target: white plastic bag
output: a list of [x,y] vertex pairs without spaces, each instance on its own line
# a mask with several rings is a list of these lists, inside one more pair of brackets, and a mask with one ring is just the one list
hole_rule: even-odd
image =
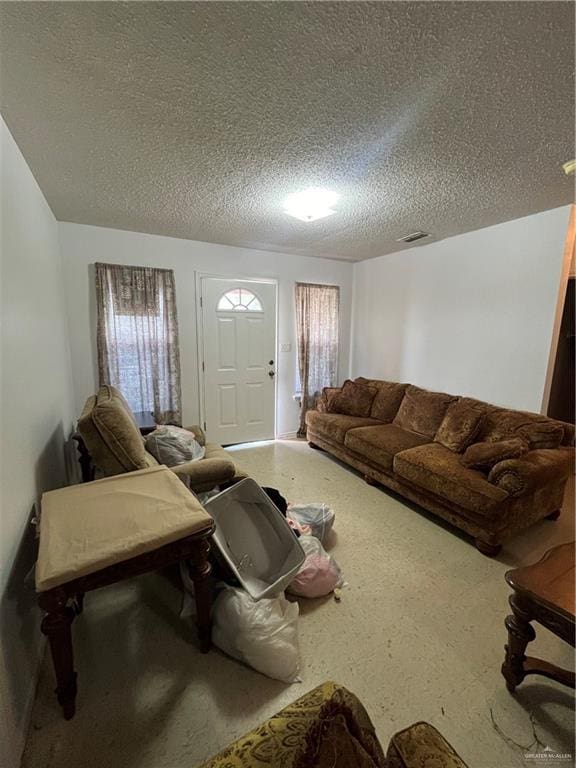
[[334,511],[324,503],[312,503],[307,504],[290,505],[287,510],[287,518],[291,519],[303,527],[307,526],[310,530],[311,535],[323,542],[332,528],[335,517]]
[[297,575],[288,587],[287,591],[298,596],[310,598],[322,597],[331,593],[334,589],[342,587],[344,583],[340,568],[334,559],[324,549],[320,541],[314,536],[307,535],[300,537],[299,542],[306,555],[305,560]]
[[255,602],[245,590],[227,586],[218,596],[213,606],[213,617],[212,640],[215,645],[227,654],[269,677],[289,683],[299,681],[299,652],[297,628],[299,609],[297,603],[290,603],[283,595],[273,598],[265,598]]
[[145,442],[146,450],[153,455],[160,464],[164,464],[169,467],[176,466],[187,462],[200,460],[205,454],[205,447],[200,445],[193,433],[181,428],[168,425],[161,425],[147,435]]

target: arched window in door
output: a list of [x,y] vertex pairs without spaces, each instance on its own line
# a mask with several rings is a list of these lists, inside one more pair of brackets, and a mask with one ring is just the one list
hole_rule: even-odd
[[257,296],[251,291],[245,288],[236,288],[224,293],[218,302],[217,311],[235,311],[262,312],[263,310],[261,303]]

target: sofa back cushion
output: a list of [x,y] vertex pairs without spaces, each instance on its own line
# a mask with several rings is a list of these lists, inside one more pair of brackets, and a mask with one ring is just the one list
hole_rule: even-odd
[[113,387],[106,385],[101,387],[95,396],[88,398],[78,422],[78,429],[100,475],[113,475],[143,469],[156,463],[150,455],[146,452],[143,439],[137,427],[131,411],[124,400]]
[[340,391],[332,394],[328,397],[327,408],[327,412],[343,414],[351,416],[365,417],[369,417],[373,401],[377,392],[376,388],[367,386],[347,379]]
[[530,449],[552,449],[557,448],[561,445],[564,435],[564,430],[561,425],[553,423],[536,423],[520,427],[517,431],[518,435],[529,443]]
[[438,430],[448,408],[457,398],[449,394],[428,391],[412,385],[408,385],[397,414],[393,421],[394,424],[402,428],[416,432],[434,438]]
[[375,386],[377,391],[371,406],[370,416],[385,423],[391,423],[395,417],[398,411],[404,396],[407,385],[402,383],[398,383],[382,381],[369,386]]
[[494,408],[486,413],[477,440],[493,442],[514,437],[521,437],[529,442],[531,449],[550,448],[556,448],[560,445],[571,445],[574,440],[574,427],[539,414],[499,408]]
[[462,453],[475,439],[480,429],[483,416],[485,411],[481,408],[472,406],[463,399],[450,405],[435,436],[434,441],[457,453]]

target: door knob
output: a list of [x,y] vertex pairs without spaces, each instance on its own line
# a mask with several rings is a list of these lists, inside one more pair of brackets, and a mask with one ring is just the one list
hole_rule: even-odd
[[275,371],[272,370],[268,372],[268,374],[270,378],[274,378],[275,374]]

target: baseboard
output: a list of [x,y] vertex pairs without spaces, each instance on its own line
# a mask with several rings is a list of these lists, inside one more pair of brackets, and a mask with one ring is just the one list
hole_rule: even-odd
[[275,439],[280,440],[294,439],[297,437],[297,433],[298,432],[294,431],[292,432],[288,432],[276,435]]

